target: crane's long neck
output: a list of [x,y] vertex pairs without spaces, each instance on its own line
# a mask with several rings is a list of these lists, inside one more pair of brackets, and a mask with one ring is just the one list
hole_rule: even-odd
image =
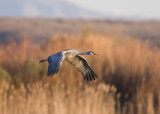
[[81,55],[90,55],[90,52],[83,52],[81,53],[79,54]]
[[97,55],[97,54],[91,51],[87,51],[89,52],[83,52],[78,55]]

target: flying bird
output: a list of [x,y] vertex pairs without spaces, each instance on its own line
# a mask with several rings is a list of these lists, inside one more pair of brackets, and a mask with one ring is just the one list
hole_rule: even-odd
[[62,65],[63,60],[65,60],[70,63],[70,64],[74,66],[80,71],[84,78],[84,80],[91,81],[96,79],[97,77],[97,76],[93,71],[89,65],[86,59],[80,55],[97,55],[97,54],[91,51],[85,52],[80,52],[74,49],[67,49],[69,50],[65,50],[49,56],[47,59],[44,59],[40,60],[40,63],[47,61],[48,61],[49,65],[48,66],[48,71],[47,75],[52,77],[54,74],[58,73],[59,70]]

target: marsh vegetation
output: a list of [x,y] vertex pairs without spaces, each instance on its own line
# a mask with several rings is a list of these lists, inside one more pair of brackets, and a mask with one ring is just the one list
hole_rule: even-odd
[[[75,35],[57,35],[38,45],[25,38],[18,43],[14,41],[11,41],[7,44],[0,43],[0,114],[31,114],[35,113],[40,114],[50,114],[54,113],[59,114],[159,114],[160,88],[159,90],[160,78],[160,52],[159,48],[152,47],[148,41],[143,41],[139,39],[127,36],[122,38],[118,38],[111,35],[101,35],[93,33],[84,32],[83,34]],[[69,49],[70,48],[74,48],[80,51],[89,51],[91,50],[99,54],[99,56],[84,56],[89,60],[90,65],[98,76],[98,79],[92,82],[84,81],[80,73],[72,66],[65,62],[64,63],[58,74],[51,78],[46,76],[48,66],[47,63],[43,64],[39,64],[39,60],[47,57],[52,54],[65,49]]]

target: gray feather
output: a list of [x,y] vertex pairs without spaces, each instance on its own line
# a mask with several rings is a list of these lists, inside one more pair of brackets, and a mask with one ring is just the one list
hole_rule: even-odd
[[90,79],[90,81],[95,80],[96,76],[97,77],[93,71],[92,70],[88,63],[85,59],[85,58],[82,57],[78,55],[73,57],[64,59],[74,66],[81,72],[84,77],[85,80],[86,78],[88,82]]
[[52,55],[48,57],[48,61],[49,63],[48,67],[48,71],[47,75],[49,76],[53,76],[56,72],[57,74],[62,64],[63,59],[64,61],[64,56],[62,56],[62,53],[58,53],[53,55]]

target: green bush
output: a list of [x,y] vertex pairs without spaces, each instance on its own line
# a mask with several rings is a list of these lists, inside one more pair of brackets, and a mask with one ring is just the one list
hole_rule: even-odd
[[29,83],[33,83],[34,82],[42,79],[43,75],[43,69],[41,65],[38,63],[40,62],[29,60],[27,61],[19,68],[17,72],[13,78],[13,82],[15,86],[18,86],[22,83],[26,84],[25,85]]
[[0,68],[0,81],[5,81],[9,83],[11,82],[11,78],[10,74],[6,71],[4,69]]

